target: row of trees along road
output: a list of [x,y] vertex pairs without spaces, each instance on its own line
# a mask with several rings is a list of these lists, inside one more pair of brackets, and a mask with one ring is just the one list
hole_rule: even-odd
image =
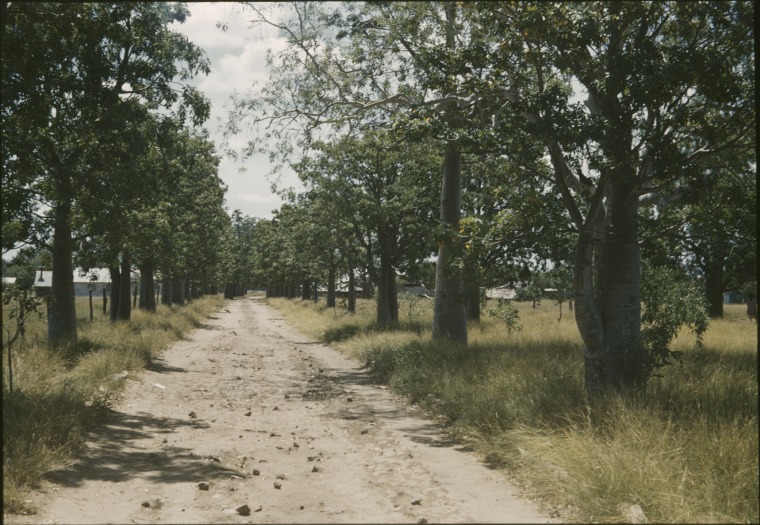
[[[467,344],[467,319],[479,287],[506,282],[537,261],[552,261],[555,267],[572,269],[576,321],[583,340],[587,389],[635,388],[668,359],[667,343],[674,323],[641,316],[642,265],[648,261],[661,283],[702,279],[713,316],[722,313],[720,292],[754,279],[756,230],[755,219],[753,4],[746,2],[482,2],[342,3],[294,2],[286,5],[247,4],[254,23],[276,27],[287,41],[286,49],[270,56],[269,81],[249,94],[238,95],[229,123],[230,133],[255,123],[263,133],[249,150],[263,144],[273,157],[293,167],[307,187],[271,221],[259,221],[258,278],[281,283],[314,279],[318,272],[353,274],[362,262],[378,289],[378,323],[394,322],[398,315],[393,284],[396,269],[423,272],[420,261],[437,248],[433,338]],[[668,337],[654,337],[647,330],[667,330]],[[272,250],[275,231],[280,237],[279,251]]]
[[186,81],[210,70],[204,52],[170,27],[185,21],[189,11],[181,4],[130,2],[108,3],[50,3],[2,2],[2,73],[3,251],[25,245],[29,251],[47,247],[52,254],[53,282],[49,306],[48,335],[51,345],[77,341],[73,278],[74,262],[81,268],[110,267],[112,282],[111,319],[130,319],[130,271],[138,267],[143,280],[140,307],[155,311],[154,275],[161,274],[164,303],[183,302],[188,287],[197,293],[213,289],[219,283],[239,278],[234,248],[238,241],[224,206],[224,187],[217,174],[218,158],[205,132],[198,127],[209,117],[209,102]]

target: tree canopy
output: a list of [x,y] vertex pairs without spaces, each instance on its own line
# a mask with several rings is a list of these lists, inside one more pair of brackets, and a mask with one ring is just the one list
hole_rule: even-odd
[[[329,165],[319,163],[322,136],[337,147],[329,156],[338,160],[354,140],[339,137],[371,137],[380,127],[401,143],[436,140],[443,174],[436,240],[438,247],[434,336],[466,343],[464,316],[473,295],[463,284],[508,279],[504,268],[525,269],[543,261],[573,269],[575,316],[585,347],[587,387],[592,391],[641,385],[659,363],[642,335],[642,260],[662,262],[686,269],[717,294],[748,281],[757,261],[742,252],[757,239],[750,222],[757,213],[740,198],[736,212],[748,220],[737,220],[730,210],[731,189],[755,180],[753,9],[747,2],[509,3],[470,2],[323,4],[293,2],[276,10],[249,3],[254,23],[277,27],[289,45],[279,53],[270,55],[270,81],[249,95],[239,96],[229,125],[233,130],[247,118],[264,125],[274,157],[291,164],[293,156],[310,159],[312,191],[333,191]],[[666,242],[651,243],[659,228],[689,223]],[[344,221],[362,210],[361,199],[343,197]],[[372,179],[361,183],[368,194],[383,170],[377,165]],[[723,278],[727,270],[736,283]]]

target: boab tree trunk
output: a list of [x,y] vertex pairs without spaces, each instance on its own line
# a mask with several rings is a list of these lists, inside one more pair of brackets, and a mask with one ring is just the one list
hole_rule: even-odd
[[73,275],[73,243],[71,235],[71,179],[69,173],[63,173],[56,176],[57,191],[59,195],[58,201],[53,211],[54,217],[54,225],[52,249],[52,284],[48,310],[48,342],[52,345],[63,344],[77,341],[76,316]]
[[640,345],[640,278],[641,268],[637,227],[638,196],[634,184],[610,183],[607,188],[607,207],[604,231],[601,242],[594,242],[594,221],[589,221],[579,235],[574,278],[576,309],[576,319],[585,347],[584,352],[586,389],[593,393],[608,389],[625,390],[640,384],[642,380],[643,355]]
[[461,190],[461,153],[457,144],[449,143],[446,148],[444,163],[444,177],[441,198],[441,224],[447,231],[447,235],[439,241],[439,249],[436,270],[435,301],[434,306],[433,339],[444,339],[467,344],[467,328],[462,271],[451,262],[459,250],[458,232],[461,212],[460,208]]

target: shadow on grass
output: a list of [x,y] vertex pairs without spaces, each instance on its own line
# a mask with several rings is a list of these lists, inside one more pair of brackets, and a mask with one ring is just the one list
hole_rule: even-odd
[[409,321],[399,322],[388,325],[380,325],[375,322],[371,323],[361,322],[357,321],[343,324],[339,326],[326,329],[323,334],[322,338],[325,343],[341,342],[350,339],[359,335],[365,335],[373,333],[394,332],[407,332],[419,335],[428,327],[422,323],[415,321]]
[[81,358],[85,356],[107,348],[107,345],[99,342],[93,341],[85,337],[82,337],[75,342],[67,344],[57,348],[58,351],[66,364],[69,368],[73,367]]

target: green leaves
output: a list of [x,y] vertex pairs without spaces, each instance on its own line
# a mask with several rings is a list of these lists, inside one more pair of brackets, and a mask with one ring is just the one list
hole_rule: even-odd
[[642,276],[642,300],[644,304],[644,311],[642,315],[641,345],[646,359],[638,366],[643,366],[642,377],[648,377],[656,370],[671,363],[673,359],[678,359],[680,354],[670,350],[670,344],[682,326],[688,326],[696,337],[697,344],[701,344],[702,337],[708,326],[708,319],[704,295],[693,283],[686,280],[675,271],[662,267],[652,267],[645,264]]

